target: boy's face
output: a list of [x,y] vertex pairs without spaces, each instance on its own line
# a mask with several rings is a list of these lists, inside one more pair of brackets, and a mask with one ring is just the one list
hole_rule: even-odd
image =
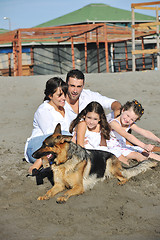
[[72,100],[76,101],[79,97],[83,89],[84,85],[84,81],[83,79],[79,79],[70,77],[68,81],[68,97]]

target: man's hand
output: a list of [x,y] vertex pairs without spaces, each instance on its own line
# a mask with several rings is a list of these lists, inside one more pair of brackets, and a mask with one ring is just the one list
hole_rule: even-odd
[[111,108],[114,112],[114,117],[116,118],[119,114],[120,116],[120,112],[121,106],[120,102],[116,101],[112,103]]

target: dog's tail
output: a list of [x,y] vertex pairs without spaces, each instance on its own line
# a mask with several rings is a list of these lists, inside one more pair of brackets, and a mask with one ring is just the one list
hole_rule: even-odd
[[137,165],[130,168],[126,168],[121,171],[122,174],[125,178],[130,179],[130,178],[135,176],[143,172],[146,172],[147,170],[157,166],[158,162],[150,160],[146,160],[142,162],[141,162]]

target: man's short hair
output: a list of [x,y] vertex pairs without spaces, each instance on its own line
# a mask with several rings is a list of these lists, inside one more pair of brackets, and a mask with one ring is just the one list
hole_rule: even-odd
[[82,79],[83,80],[83,84],[84,84],[85,78],[84,74],[79,70],[77,69],[72,69],[74,70],[70,70],[67,75],[66,78],[66,83],[68,83],[70,77],[78,79]]

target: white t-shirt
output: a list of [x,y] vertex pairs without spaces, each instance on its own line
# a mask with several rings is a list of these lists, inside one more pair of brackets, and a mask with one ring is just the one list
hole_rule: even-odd
[[[97,92],[93,92],[88,89],[83,89],[80,95],[79,100],[79,114],[90,102],[95,101],[96,101],[101,104],[104,109],[108,109],[111,110],[111,106],[114,101],[117,101],[114,99],[112,99],[105,96],[103,96]],[[64,107],[67,113],[68,119],[70,123],[77,117],[77,115],[73,110],[70,105],[66,102]]]

